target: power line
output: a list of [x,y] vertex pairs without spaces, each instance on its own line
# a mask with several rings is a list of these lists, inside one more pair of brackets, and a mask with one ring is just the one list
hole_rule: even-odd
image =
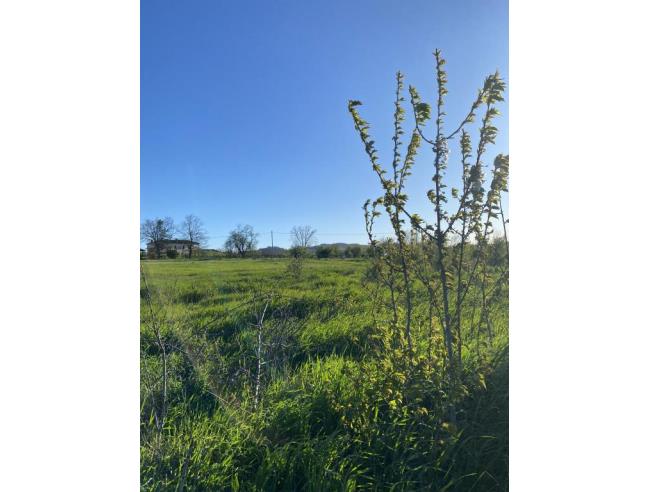
[[[317,232],[316,230],[315,234],[316,236],[321,235],[360,235],[365,236],[368,234],[365,232]],[[282,234],[289,235],[293,233],[288,232],[284,232],[274,231],[275,234]],[[382,235],[388,235],[393,233],[382,232],[378,232],[373,234]],[[268,234],[266,233],[260,233],[263,234]]]
[[[368,234],[365,232],[316,232],[315,235],[356,235],[365,236]],[[272,231],[266,232],[258,232],[255,234],[265,236],[270,235],[272,239],[275,233],[276,234],[291,235],[292,233],[288,232]],[[209,235],[209,239],[221,238],[225,238],[229,237],[229,233],[225,235]],[[394,232],[374,232],[373,235],[392,235]]]

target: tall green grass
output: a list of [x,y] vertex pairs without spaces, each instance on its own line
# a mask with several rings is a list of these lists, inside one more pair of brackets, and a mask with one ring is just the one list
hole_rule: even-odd
[[[161,393],[161,359],[143,294],[141,337],[141,481],[143,490],[242,490],[259,491],[290,490],[329,491],[378,490],[506,490],[508,473],[508,355],[507,304],[505,296],[493,321],[493,343],[487,345],[467,340],[464,346],[464,385],[456,428],[444,419],[444,394],[433,365],[422,360],[408,380],[402,375],[400,358],[381,351],[380,315],[373,312],[368,287],[361,282],[367,265],[363,260],[306,260],[299,277],[286,276],[287,260],[225,260],[217,261],[147,261],[142,263],[168,352],[168,413],[162,430],[156,429],[153,414]],[[256,409],[252,401],[256,362],[255,301],[273,293],[266,329],[275,358],[263,366],[261,399]]]

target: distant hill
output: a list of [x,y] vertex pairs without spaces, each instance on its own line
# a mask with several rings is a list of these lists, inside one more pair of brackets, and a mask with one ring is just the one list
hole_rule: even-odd
[[265,256],[284,256],[288,254],[288,250],[280,247],[263,247],[265,248],[260,248],[257,250],[258,254]]
[[362,249],[368,248],[368,245],[364,244],[350,243],[324,243],[314,246],[310,247],[309,250],[316,251],[318,247],[335,247],[338,251],[343,252],[348,248],[358,246]]
[[[319,247],[327,247],[336,248],[338,252],[342,253],[351,247],[359,247],[363,250],[369,247],[365,244],[349,243],[323,243],[308,248],[311,252],[315,253]],[[275,246],[276,247],[269,247],[260,248],[255,252],[262,256],[287,256],[289,253],[289,249]]]

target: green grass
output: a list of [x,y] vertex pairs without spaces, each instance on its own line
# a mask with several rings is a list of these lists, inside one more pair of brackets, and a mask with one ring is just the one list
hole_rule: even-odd
[[[507,319],[505,302],[494,326],[494,343],[486,348],[465,343],[466,388],[458,414],[458,428],[448,427],[442,408],[444,398],[433,369],[422,367],[406,385],[399,377],[399,359],[387,360],[378,349],[381,314],[372,314],[371,288],[363,283],[367,260],[305,260],[302,275],[297,279],[286,274],[288,260],[146,261],[142,263],[152,298],[153,317],[142,287],[141,370],[142,383],[141,468],[142,490],[176,490],[184,475],[184,490],[503,490],[507,489],[508,405]],[[264,325],[264,354],[271,359],[263,362],[259,407],[254,408],[257,330],[254,325],[269,292],[273,293]],[[154,327],[157,322],[168,354],[167,418],[160,433],[155,426],[154,415],[162,394],[162,364]]]

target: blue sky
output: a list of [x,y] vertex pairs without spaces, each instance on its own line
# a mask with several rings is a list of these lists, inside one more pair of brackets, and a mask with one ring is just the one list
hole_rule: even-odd
[[[288,246],[291,226],[309,224],[317,229],[319,242],[366,242],[361,206],[366,199],[378,197],[380,189],[346,109],[349,98],[362,100],[362,115],[369,121],[383,165],[390,165],[393,104],[396,70],[404,72],[406,85],[415,85],[425,100],[431,102],[435,94],[433,51],[439,47],[447,60],[448,90],[446,111],[448,130],[462,120],[485,76],[497,68],[508,83],[508,3],[503,0],[454,1],[301,1],[141,0],[141,219],[170,216],[178,223],[189,212],[203,219],[211,238],[208,245],[220,248],[228,232],[238,224],[250,224],[258,231],[260,246],[270,245],[269,230],[275,230],[275,245]],[[432,165],[429,152],[421,152],[408,188],[411,209],[426,217],[433,211],[424,194],[431,187]],[[488,153],[489,161],[499,152],[508,153],[508,113],[506,103],[497,122],[501,131],[497,146]],[[451,146],[450,179],[458,178],[457,146]],[[378,232],[389,232],[389,227],[382,222]]]

